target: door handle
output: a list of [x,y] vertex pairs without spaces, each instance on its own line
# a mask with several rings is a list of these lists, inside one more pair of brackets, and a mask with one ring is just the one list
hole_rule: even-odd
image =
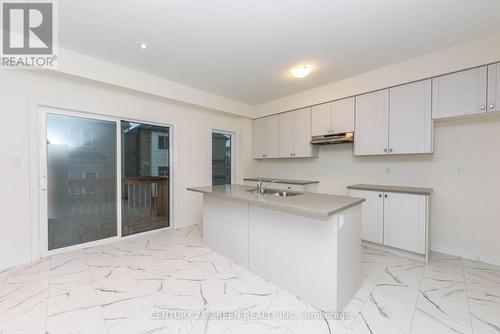
[[40,180],[39,183],[40,189],[46,191],[48,187],[47,176],[40,176]]

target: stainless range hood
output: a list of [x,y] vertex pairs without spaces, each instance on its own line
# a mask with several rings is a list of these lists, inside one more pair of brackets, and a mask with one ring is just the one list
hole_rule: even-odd
[[341,144],[344,143],[353,143],[354,141],[354,132],[348,132],[344,133],[332,134],[327,135],[313,136],[310,143],[312,144],[321,145]]

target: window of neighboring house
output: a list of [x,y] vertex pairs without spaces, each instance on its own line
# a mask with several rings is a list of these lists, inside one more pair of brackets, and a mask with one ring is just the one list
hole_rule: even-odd
[[[95,193],[97,189],[93,181],[97,180],[97,172],[89,172],[91,171],[85,172],[74,171],[70,172],[68,178],[70,181],[68,192],[69,195],[78,195],[86,193]],[[89,182],[82,182],[84,181],[91,181]],[[75,181],[77,182],[70,182]]]
[[97,189],[95,182],[97,179],[97,172],[85,172],[85,180],[88,181],[84,189],[85,193],[95,193]]
[[92,129],[81,128],[80,139],[80,144],[81,146],[85,146],[87,147],[92,146]]
[[168,148],[168,137],[166,136],[159,135],[158,138],[158,149],[161,150],[167,150]]
[[168,177],[169,175],[168,176],[169,171],[168,167],[163,166],[159,166],[161,167],[158,167],[158,176],[163,177]]
[[81,182],[71,182],[72,181],[83,180],[83,172],[79,172],[73,171],[74,172],[69,172],[68,178],[70,182],[69,182],[68,194],[71,195],[80,195],[83,191],[83,187]]

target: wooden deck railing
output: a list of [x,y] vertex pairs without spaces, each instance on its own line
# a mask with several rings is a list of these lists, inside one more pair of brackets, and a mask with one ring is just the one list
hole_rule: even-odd
[[[122,234],[127,235],[169,226],[169,177],[146,176],[142,177],[122,177],[121,203],[122,209]],[[111,179],[99,179],[95,180],[69,180],[70,216],[80,215],[85,218],[86,223],[82,221],[80,225],[85,226],[96,225],[94,229],[100,230],[103,224],[108,224],[116,218],[116,205],[115,197],[116,191],[116,182]]]
[[122,178],[122,231],[124,235],[136,233],[143,231],[169,226],[169,177],[144,176],[142,177],[128,177]]

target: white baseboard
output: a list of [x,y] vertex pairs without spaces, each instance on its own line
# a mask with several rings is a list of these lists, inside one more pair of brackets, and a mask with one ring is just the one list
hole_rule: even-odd
[[500,266],[500,257],[489,254],[486,254],[463,249],[444,245],[435,243],[431,243],[431,250],[434,251],[446,254],[460,257],[466,259],[480,261],[486,263],[495,265]]
[[27,255],[27,256],[17,258],[5,259],[0,259],[0,269],[4,269],[12,267],[19,265],[31,263],[32,259],[31,260],[31,256]]
[[186,223],[188,224],[184,224],[181,226],[175,227],[175,229],[180,229],[185,228],[196,225],[200,225],[204,222],[201,220],[202,221],[195,220],[197,221],[193,221]]
[[415,260],[420,261],[424,261],[425,263],[425,255],[419,254],[396,248],[364,240],[362,240],[362,245],[381,250],[389,252],[396,255],[401,256]]

